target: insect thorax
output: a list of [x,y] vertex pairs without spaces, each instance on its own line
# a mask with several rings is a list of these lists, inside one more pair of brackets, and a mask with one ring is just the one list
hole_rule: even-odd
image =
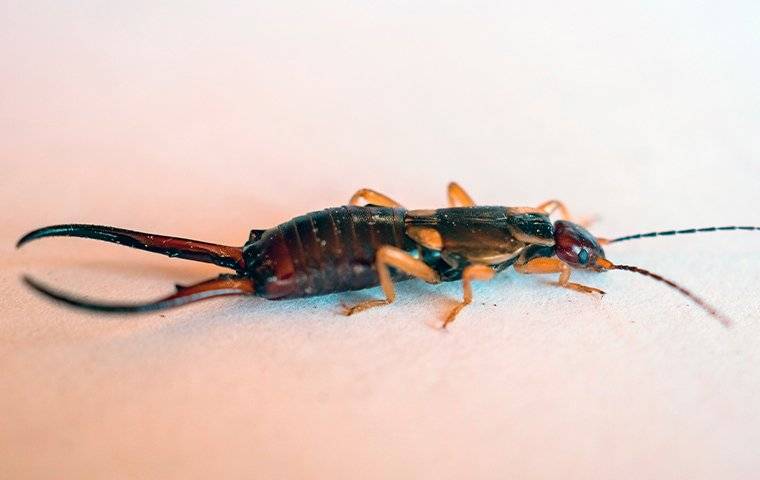
[[547,215],[532,209],[517,209],[495,206],[448,208],[433,210],[412,210],[407,212],[405,220],[406,232],[414,241],[429,250],[440,252],[440,256],[454,268],[473,263],[487,264],[503,268],[512,264],[527,247],[534,245],[553,246],[553,227]]

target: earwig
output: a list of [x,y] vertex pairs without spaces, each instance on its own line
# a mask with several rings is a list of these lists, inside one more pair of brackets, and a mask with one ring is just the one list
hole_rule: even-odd
[[[449,313],[441,325],[445,328],[473,298],[471,283],[475,280],[488,280],[509,267],[522,274],[559,274],[557,286],[588,294],[604,294],[603,290],[569,281],[573,269],[601,272],[614,270],[635,272],[670,286],[728,327],[731,321],[705,301],[677,283],[640,267],[614,264],[607,259],[601,245],[642,238],[719,231],[757,231],[760,227],[740,226],[714,227],[673,230],[630,235],[609,240],[593,236],[582,222],[576,224],[562,201],[551,200],[534,207],[478,206],[458,184],[452,182],[448,188],[449,207],[432,210],[408,210],[389,197],[371,189],[361,189],[352,196],[349,205],[305,214],[267,230],[252,230],[248,241],[241,248],[104,226],[71,224],[45,227],[28,233],[18,241],[17,247],[44,237],[68,236],[96,239],[174,257],[209,263],[235,271],[189,286],[177,286],[175,293],[151,302],[138,304],[101,303],[93,302],[55,290],[27,276],[23,279],[32,289],[54,300],[76,307],[103,312],[124,313],[147,312],[175,307],[215,297],[234,295],[257,296],[273,300],[307,297],[382,286],[385,299],[369,300],[344,309],[347,315],[394,302],[396,282],[417,278],[432,284],[462,280],[464,298]],[[552,222],[549,216],[558,211],[562,219]]]

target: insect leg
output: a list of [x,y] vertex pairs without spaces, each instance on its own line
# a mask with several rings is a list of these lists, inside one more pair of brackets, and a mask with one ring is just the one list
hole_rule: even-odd
[[584,293],[594,293],[605,294],[605,292],[599,289],[575,283],[569,281],[571,270],[569,266],[557,258],[538,257],[531,260],[524,264],[515,264],[514,268],[518,272],[524,274],[536,274],[559,273],[558,286]]
[[564,203],[558,200],[553,199],[542,203],[537,207],[539,210],[543,210],[549,216],[559,209],[560,217],[564,220],[573,221],[584,227],[589,227],[597,219],[593,218],[574,219],[568,209],[564,204]]
[[558,210],[560,211],[560,215],[563,220],[571,220],[572,216],[570,215],[569,211],[565,205],[561,201],[555,200],[549,200],[544,202],[537,206],[538,209],[545,211],[547,215],[551,215]]
[[468,266],[464,269],[462,274],[463,296],[463,301],[453,308],[447,316],[441,327],[445,329],[448,324],[454,321],[457,315],[463,308],[471,303],[473,298],[471,282],[474,280],[491,280],[495,275],[494,270],[486,265],[473,264]]
[[448,193],[448,199],[450,207],[458,207],[456,206],[468,207],[475,206],[475,202],[473,200],[459,184],[455,182],[450,182],[447,189]]
[[363,199],[367,204],[371,204],[383,207],[401,208],[403,206],[389,197],[372,189],[363,188],[354,193],[349,202],[350,205],[359,205]]
[[346,307],[345,312],[346,315],[351,315],[376,306],[386,305],[394,301],[395,297],[395,291],[392,279],[390,274],[389,267],[393,267],[407,274],[424,280],[429,283],[438,283],[440,280],[439,275],[425,263],[413,257],[406,252],[398,248],[386,245],[379,248],[376,255],[376,266],[381,286],[385,294],[386,298],[382,300],[371,300],[363,302],[352,307]]

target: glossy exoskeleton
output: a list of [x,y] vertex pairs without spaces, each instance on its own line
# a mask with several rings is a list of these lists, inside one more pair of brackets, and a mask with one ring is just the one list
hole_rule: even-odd
[[[430,210],[407,210],[388,197],[369,189],[359,190],[352,198],[349,206],[330,208],[300,216],[267,230],[253,230],[248,241],[240,248],[103,226],[70,224],[46,227],[29,233],[19,240],[18,246],[42,237],[69,236],[97,239],[176,257],[215,264],[236,271],[187,287],[178,286],[176,293],[156,301],[143,304],[94,303],[56,291],[28,277],[24,281],[38,292],[69,305],[105,312],[144,312],[181,305],[207,298],[228,295],[253,295],[275,300],[313,296],[382,286],[386,298],[367,301],[345,309],[349,315],[371,307],[392,303],[395,297],[394,283],[416,277],[432,283],[462,280],[464,293],[463,300],[445,317],[444,328],[472,298],[471,281],[488,279],[511,266],[520,274],[558,273],[558,286],[585,293],[604,294],[601,290],[569,281],[572,268],[595,271],[624,270],[636,272],[670,285],[728,326],[729,321],[701,299],[673,282],[641,268],[614,264],[606,259],[601,244],[651,236],[726,230],[759,230],[755,227],[714,227],[633,235],[610,240],[596,238],[579,223],[572,222],[565,205],[553,199],[534,208],[493,206],[476,206],[468,194],[453,182],[449,187],[449,208]],[[558,210],[563,219],[552,222],[549,215]]]

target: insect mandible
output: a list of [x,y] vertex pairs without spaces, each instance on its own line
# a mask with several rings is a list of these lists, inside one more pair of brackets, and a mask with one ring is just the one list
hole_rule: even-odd
[[[314,296],[381,286],[385,297],[344,308],[347,315],[394,302],[395,297],[394,282],[417,278],[432,284],[462,280],[463,298],[448,314],[441,325],[444,329],[473,298],[472,281],[488,280],[509,267],[523,274],[559,274],[556,286],[583,293],[604,295],[603,290],[569,281],[573,269],[601,272],[619,270],[642,274],[676,289],[726,326],[731,322],[709,304],[675,282],[639,267],[615,264],[606,258],[601,245],[639,238],[732,230],[760,230],[751,226],[733,226],[664,231],[625,236],[609,240],[595,237],[580,223],[573,222],[567,208],[561,201],[550,200],[535,207],[478,206],[458,184],[452,182],[448,187],[449,207],[431,210],[408,210],[387,196],[370,189],[361,189],[352,196],[349,205],[308,213],[266,230],[252,230],[248,241],[241,248],[104,226],[72,224],[51,226],[30,232],[18,241],[17,247],[42,237],[63,236],[91,238],[180,258],[210,263],[235,271],[191,286],[177,286],[175,293],[159,300],[141,304],[96,303],[55,290],[27,276],[23,280],[35,290],[48,297],[72,306],[104,312],[145,312],[174,307],[214,297],[232,295],[259,296],[271,300]],[[552,222],[549,216],[558,212],[562,219]]]

